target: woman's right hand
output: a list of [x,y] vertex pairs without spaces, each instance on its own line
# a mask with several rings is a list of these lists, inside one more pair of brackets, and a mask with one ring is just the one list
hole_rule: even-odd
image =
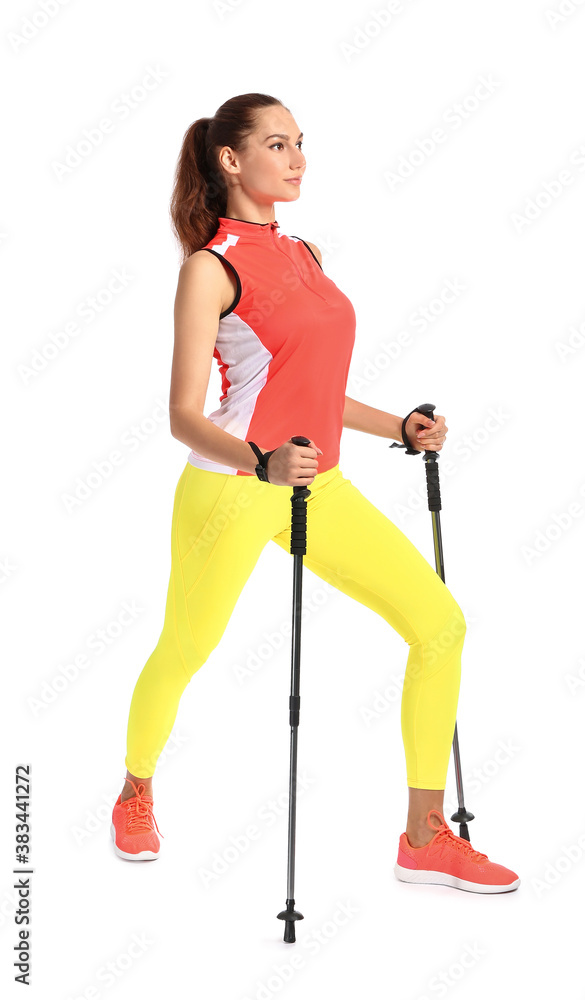
[[273,451],[268,460],[266,468],[269,482],[276,485],[284,485],[293,486],[310,485],[313,481],[318,470],[317,454],[324,454],[311,440],[308,446],[297,445],[293,443],[292,438]]

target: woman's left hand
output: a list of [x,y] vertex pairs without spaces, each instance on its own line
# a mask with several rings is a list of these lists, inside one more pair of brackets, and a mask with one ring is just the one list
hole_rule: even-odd
[[439,451],[443,446],[448,428],[445,423],[445,417],[435,413],[434,421],[416,411],[410,415],[405,427],[405,432],[414,449],[422,451],[426,450]]

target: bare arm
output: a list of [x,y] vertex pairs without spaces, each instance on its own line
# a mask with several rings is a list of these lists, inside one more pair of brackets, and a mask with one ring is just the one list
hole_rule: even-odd
[[[204,409],[220,315],[222,310],[223,264],[213,255],[205,251],[197,251],[180,268],[174,311],[175,335],[170,388],[170,429],[173,436],[208,459],[254,475],[257,459],[249,444],[212,423],[204,414]],[[262,452],[269,450],[259,441],[258,446]]]
[[369,406],[351,398],[346,395],[343,422],[344,427],[392,439],[402,443],[401,427],[403,418],[373,407]]

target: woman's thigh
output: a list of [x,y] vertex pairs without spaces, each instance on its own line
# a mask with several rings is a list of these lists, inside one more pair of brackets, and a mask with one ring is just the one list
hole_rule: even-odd
[[239,596],[271,535],[283,525],[283,498],[278,488],[269,493],[269,486],[255,477],[224,474],[200,469],[188,463],[177,486],[172,519],[171,569],[164,628],[164,634],[179,641],[189,675],[199,667],[219,642]]
[[[429,642],[444,629],[462,618],[461,610],[439,575],[404,533],[339,471],[321,492],[307,501],[307,551],[303,563],[314,573],[384,617],[408,644]],[[290,527],[272,538],[276,543],[290,551]]]

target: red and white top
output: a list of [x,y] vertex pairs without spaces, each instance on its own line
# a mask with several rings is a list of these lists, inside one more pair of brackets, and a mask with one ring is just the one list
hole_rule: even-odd
[[[237,283],[237,293],[231,307],[220,314],[214,354],[223,380],[219,406],[207,419],[241,440],[254,441],[264,452],[276,448],[295,435],[304,435],[324,451],[318,458],[318,473],[338,465],[348,371],[355,339],[356,317],[352,303],[323,271],[312,251],[302,239],[280,233],[277,221],[260,224],[220,216],[217,232],[203,249],[221,257],[234,273]],[[191,450],[187,460],[196,467],[229,474],[254,475],[210,460]]]

